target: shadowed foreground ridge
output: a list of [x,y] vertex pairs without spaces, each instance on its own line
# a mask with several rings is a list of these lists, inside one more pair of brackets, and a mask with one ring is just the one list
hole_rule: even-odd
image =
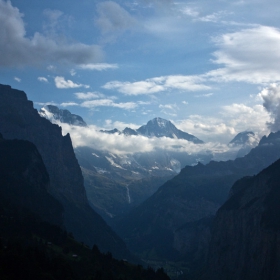
[[5,139],[20,139],[27,140],[35,144],[42,158],[48,172],[50,181],[48,188],[48,192],[61,202],[64,209],[63,224],[70,233],[71,231],[77,240],[82,241],[91,246],[96,243],[103,252],[111,251],[115,257],[128,258],[129,254],[124,243],[111,229],[97,213],[92,210],[88,203],[84,187],[82,174],[77,160],[75,156],[69,134],[63,137],[59,126],[52,124],[44,118],[40,117],[32,102],[27,100],[26,94],[22,91],[13,89],[9,86],[4,85],[0,85],[0,131]]
[[236,280],[257,280],[268,279],[273,280],[280,279],[280,203],[280,159],[254,177],[246,177],[236,182],[232,188],[232,195],[218,211],[214,223],[208,259],[208,267],[205,279],[217,280],[221,279]]
[[162,269],[154,270],[150,268],[145,269],[141,266],[132,265],[127,262],[114,259],[111,253],[102,254],[95,244],[91,249],[73,239],[72,235],[60,228],[63,220],[63,206],[47,192],[49,181],[49,176],[41,157],[35,145],[28,141],[22,140],[5,140],[0,133],[0,279],[18,280],[23,279],[36,280],[40,279],[49,280],[107,280],[135,279],[144,280],[165,280],[169,279]]

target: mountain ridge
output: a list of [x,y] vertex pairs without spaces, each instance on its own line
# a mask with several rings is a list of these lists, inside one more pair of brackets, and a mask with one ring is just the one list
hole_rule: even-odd
[[[231,187],[234,182],[244,176],[256,174],[276,160],[280,157],[280,132],[275,133],[271,133],[268,137],[264,136],[257,147],[251,150],[249,154],[243,157],[222,162],[216,162],[212,161],[205,165],[200,163],[195,166],[187,166],[181,170],[179,174],[160,187],[155,194],[133,210],[116,225],[115,229],[127,242],[129,248],[134,252],[139,254],[150,251],[157,252],[158,258],[163,257],[167,258],[173,254],[178,257],[185,246],[189,246],[187,238],[176,243],[181,245],[182,250],[176,245],[176,252],[174,252],[174,241],[180,233],[178,229],[188,223],[198,221],[214,214],[227,198]],[[165,252],[162,251],[163,240],[165,240],[164,244]]]
[[14,89],[6,85],[0,85],[0,131],[5,139],[18,139],[27,140],[35,144],[43,160],[49,174],[50,182],[48,189],[49,193],[62,203],[64,210],[63,224],[70,233],[71,231],[77,240],[82,241],[91,246],[96,243],[102,251],[111,251],[116,257],[123,258],[131,257],[124,243],[121,239],[89,205],[85,191],[82,173],[74,152],[70,136],[69,134],[62,136],[62,131],[60,127],[39,116],[37,110],[33,108],[33,102],[28,100],[26,94],[22,91]]

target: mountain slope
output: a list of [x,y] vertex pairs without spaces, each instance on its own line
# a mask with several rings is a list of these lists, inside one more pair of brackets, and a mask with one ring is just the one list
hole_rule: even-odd
[[66,123],[70,125],[81,126],[87,126],[87,125],[83,119],[79,116],[71,113],[70,111],[66,110],[59,109],[57,106],[51,105],[46,105],[46,106],[40,109],[39,112],[40,116],[44,117],[44,118],[48,119],[53,123],[57,122]]
[[251,280],[255,280],[268,279],[275,280],[280,278],[280,209],[279,205],[280,195],[280,159],[273,164],[255,176],[244,178],[235,183],[232,189],[230,197],[217,212],[214,223],[210,248],[208,266],[205,279],[217,280],[221,279],[236,280],[246,279]]
[[239,133],[229,142],[228,146],[231,147],[238,147],[239,149],[236,155],[236,157],[242,157],[249,153],[251,149],[258,145],[259,140],[257,136],[251,131],[245,131]]
[[4,140],[0,134],[0,194],[1,199],[9,200],[11,203],[24,207],[37,214],[41,219],[53,224],[60,226],[63,224],[63,214],[64,210],[62,205],[48,193],[49,183],[49,176],[41,157],[35,145],[30,142],[21,140]]
[[174,232],[185,224],[190,222],[194,222],[208,216],[214,215],[216,211],[223,203],[227,199],[228,193],[233,183],[238,179],[244,176],[255,174],[279,158],[280,158],[280,132],[272,133],[267,137],[263,137],[258,146],[252,150],[249,154],[244,157],[229,161],[223,162],[211,162],[205,165],[201,164],[194,166],[186,166],[179,174],[159,188],[156,193],[133,211],[117,225],[116,230],[126,241],[131,250],[140,254],[146,254],[150,251],[156,252],[158,258],[163,257],[170,258],[172,253],[177,254],[184,251],[185,244],[181,244],[182,250],[178,245],[174,246]]
[[110,251],[116,256],[122,258],[128,256],[128,252],[123,241],[118,237],[97,213],[91,209],[88,203],[83,183],[82,173],[74,153],[71,141],[69,134],[62,137],[61,128],[51,123],[44,118],[40,117],[37,111],[33,107],[33,103],[27,100],[26,94],[21,91],[13,89],[9,86],[0,85],[0,131],[6,139],[21,139],[28,140],[36,145],[38,150],[41,155],[48,172],[50,180],[50,184],[48,190],[52,195],[62,203],[65,211],[64,214],[63,224],[69,232],[72,232],[77,239],[90,245],[97,244],[102,251]]
[[48,193],[49,177],[41,156],[33,143],[23,140],[4,140],[0,133],[0,279],[27,279],[31,280],[44,279],[66,279],[70,280],[107,279],[117,280],[122,279],[169,279],[161,268],[156,271],[113,259],[111,253],[102,254],[97,247],[93,246],[91,251],[87,246],[74,240],[72,236],[60,227],[63,221],[63,206]]

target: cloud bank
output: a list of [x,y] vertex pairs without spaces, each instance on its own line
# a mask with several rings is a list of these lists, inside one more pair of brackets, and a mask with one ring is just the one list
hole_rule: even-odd
[[172,76],[165,76],[157,77],[149,79],[143,81],[133,82],[126,82],[114,81],[106,83],[102,88],[109,89],[115,89],[122,93],[126,95],[133,95],[152,94],[161,92],[169,90],[188,91],[193,91],[208,90],[211,88],[203,84],[203,78],[196,76],[170,75]]
[[139,153],[143,153],[155,151],[162,149],[166,151],[179,152],[185,152],[191,154],[200,153],[204,154],[210,151],[216,154],[227,153],[230,149],[227,145],[216,143],[210,143],[197,145],[185,140],[168,138],[164,137],[160,138],[152,137],[154,138],[149,138],[142,136],[127,136],[115,134],[108,134],[100,132],[98,128],[94,126],[84,127],[71,126],[67,124],[60,123],[64,134],[70,133],[73,144],[74,147],[87,146],[95,149],[109,152],[120,155]]

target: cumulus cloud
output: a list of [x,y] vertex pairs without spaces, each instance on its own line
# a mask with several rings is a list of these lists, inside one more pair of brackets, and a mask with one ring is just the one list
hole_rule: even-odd
[[98,16],[95,20],[95,23],[100,29],[103,34],[120,32],[129,29],[135,25],[137,23],[135,19],[123,8],[118,4],[112,1],[105,1],[103,2],[98,4],[97,7]]
[[12,6],[11,2],[9,1],[0,0],[0,67],[16,67],[30,65],[43,65],[46,63],[54,63],[78,65],[87,64],[97,62],[102,58],[103,54],[101,48],[95,45],[87,45],[80,43],[63,43],[45,36],[37,32],[33,37],[27,37],[25,27],[23,20],[23,16],[17,8]]
[[60,89],[77,88],[83,87],[88,88],[90,87],[88,85],[78,84],[77,84],[70,80],[65,80],[65,78],[60,76],[58,76],[54,79],[56,87]]
[[208,86],[203,84],[204,81],[202,77],[196,76],[170,75],[172,76],[165,76],[157,77],[149,79],[143,81],[133,82],[128,82],[112,81],[105,84],[102,88],[109,89],[115,89],[122,93],[126,95],[133,95],[152,94],[169,90],[192,91],[208,90],[211,88]]
[[137,104],[133,102],[117,103],[110,99],[100,99],[96,100],[92,100],[86,101],[80,104],[80,106],[88,108],[103,107],[113,107],[122,109],[129,110],[136,108],[138,106]]
[[280,80],[280,72],[279,68],[280,60],[280,32],[277,28],[265,26],[260,26],[251,28],[232,33],[228,33],[213,39],[219,50],[213,53],[215,59],[212,61],[216,64],[223,65],[223,67],[212,71],[208,72],[204,77],[217,82],[224,82],[233,81],[253,83],[258,84],[276,82]]
[[259,94],[263,101],[263,105],[266,110],[270,115],[272,119],[266,122],[270,130],[274,132],[280,130],[280,84],[274,84],[276,83],[272,84],[268,87],[263,89]]
[[48,79],[44,77],[38,77],[38,79],[41,83],[42,82],[48,83]]
[[228,143],[237,133],[245,131],[252,131],[258,135],[263,136],[269,132],[266,125],[270,118],[263,106],[258,104],[250,107],[244,104],[231,104],[233,105],[223,106],[217,117],[194,115],[190,115],[187,119],[175,122],[176,126],[182,130],[192,134],[205,141]]
[[87,70],[93,70],[102,71],[110,69],[117,69],[118,67],[118,65],[116,64],[100,63],[96,63],[94,64],[83,64],[79,66],[80,69]]

